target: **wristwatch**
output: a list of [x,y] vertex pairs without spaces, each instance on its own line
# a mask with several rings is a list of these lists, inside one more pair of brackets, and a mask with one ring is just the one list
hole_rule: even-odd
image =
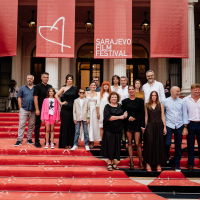
[[184,128],[187,128],[187,125],[184,125]]

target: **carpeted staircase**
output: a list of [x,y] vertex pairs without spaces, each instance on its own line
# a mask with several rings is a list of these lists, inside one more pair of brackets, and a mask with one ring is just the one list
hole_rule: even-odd
[[[183,157],[181,161],[181,167],[183,172],[178,173],[173,171],[171,162],[168,166],[163,167],[164,171],[160,173],[154,170],[152,173],[140,170],[136,151],[134,151],[134,160],[136,169],[132,171],[129,170],[129,162],[127,150],[123,149],[121,154],[122,159],[118,164],[120,170],[111,172],[107,171],[105,160],[99,156],[99,150],[98,143],[95,143],[95,148],[88,152],[85,150],[83,142],[79,141],[79,149],[73,152],[68,149],[58,149],[59,128],[60,124],[57,124],[55,128],[55,149],[44,149],[44,124],[42,125],[40,141],[43,148],[37,148],[32,145],[26,144],[26,132],[22,145],[18,147],[13,147],[17,140],[18,123],[19,117],[18,113],[0,113],[0,199],[17,199],[31,199],[38,200],[48,198],[48,200],[54,199],[65,200],[87,199],[92,200],[113,199],[127,200],[129,199],[140,200],[144,199],[149,200],[157,200],[174,197],[173,198],[181,197],[183,193],[187,193],[184,197],[192,198],[190,193],[194,193],[193,198],[198,197],[200,190],[200,182],[193,180],[189,180],[189,177],[200,177],[200,171],[199,160],[195,157],[195,168],[194,172],[187,172],[187,153],[183,152]],[[183,148],[187,147],[185,137],[183,143]],[[173,160],[174,150],[172,145],[171,154]]]

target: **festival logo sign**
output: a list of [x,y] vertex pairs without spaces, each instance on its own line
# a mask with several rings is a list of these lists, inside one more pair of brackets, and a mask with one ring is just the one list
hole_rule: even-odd
[[132,0],[95,0],[95,21],[94,26],[95,24],[94,35],[94,58],[102,59],[103,58],[122,58],[126,59],[128,58],[132,58]]
[[151,17],[150,38],[151,58],[188,58],[188,0],[151,0]]
[[67,57],[71,58],[74,57],[74,45],[75,23],[75,0],[38,0],[38,9],[37,30],[37,34],[36,57]]
[[16,56],[17,36],[17,29],[18,9],[18,0],[0,0],[0,57],[11,56]]

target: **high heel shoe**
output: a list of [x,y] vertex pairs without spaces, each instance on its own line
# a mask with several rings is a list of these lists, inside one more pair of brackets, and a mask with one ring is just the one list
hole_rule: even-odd
[[142,170],[146,169],[145,168],[143,164],[143,162],[140,162],[140,169]]
[[134,170],[134,162],[132,160],[132,164],[130,159],[130,170]]
[[[148,172],[152,172],[151,166],[150,165],[146,165],[146,168]],[[148,166],[148,167],[147,168],[147,166]]]

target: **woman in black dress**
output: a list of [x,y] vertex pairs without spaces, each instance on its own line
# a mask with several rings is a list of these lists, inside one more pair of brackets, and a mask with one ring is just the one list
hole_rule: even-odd
[[135,137],[135,144],[137,148],[137,153],[139,158],[140,166],[141,170],[144,170],[144,168],[142,160],[142,152],[140,142],[140,131],[143,130],[144,130],[145,124],[144,102],[144,100],[139,98],[137,98],[135,97],[135,93],[134,86],[133,87],[132,85],[128,87],[128,91],[130,96],[122,101],[122,105],[123,109],[124,112],[128,111],[128,116],[126,120],[126,124],[128,143],[128,149],[130,160],[130,169],[132,170],[134,169],[133,154],[132,139],[132,135],[133,133]]
[[119,94],[115,92],[111,92],[108,98],[108,102],[111,104],[107,104],[104,109],[104,113],[103,128],[104,132],[102,142],[100,155],[101,155],[106,158],[108,158],[108,163],[107,167],[108,171],[113,171],[113,169],[117,170],[119,169],[114,163],[114,159],[120,160],[120,155],[121,145],[120,147],[121,141],[121,137],[123,125],[123,121],[121,121],[127,117],[127,113],[124,113],[121,105],[117,103],[120,99]]
[[144,161],[146,164],[147,171],[151,172],[151,165],[156,165],[157,167],[157,171],[161,173],[161,167],[162,163],[163,165],[167,164],[167,156],[165,144],[165,136],[167,132],[166,128],[166,124],[163,104],[159,102],[159,99],[158,94],[155,90],[150,93],[149,102],[146,104],[145,109],[145,123],[146,127],[144,135],[144,144],[143,157]]
[[[73,145],[75,131],[75,127],[73,119],[73,104],[75,99],[78,98],[78,90],[76,87],[72,86],[73,78],[73,76],[69,74],[66,76],[67,86],[62,87],[57,93],[55,96],[58,101],[62,106],[60,115],[61,121],[60,129],[59,144],[59,148],[67,148],[71,149],[71,148]],[[59,98],[61,94],[63,94],[61,100]]]

